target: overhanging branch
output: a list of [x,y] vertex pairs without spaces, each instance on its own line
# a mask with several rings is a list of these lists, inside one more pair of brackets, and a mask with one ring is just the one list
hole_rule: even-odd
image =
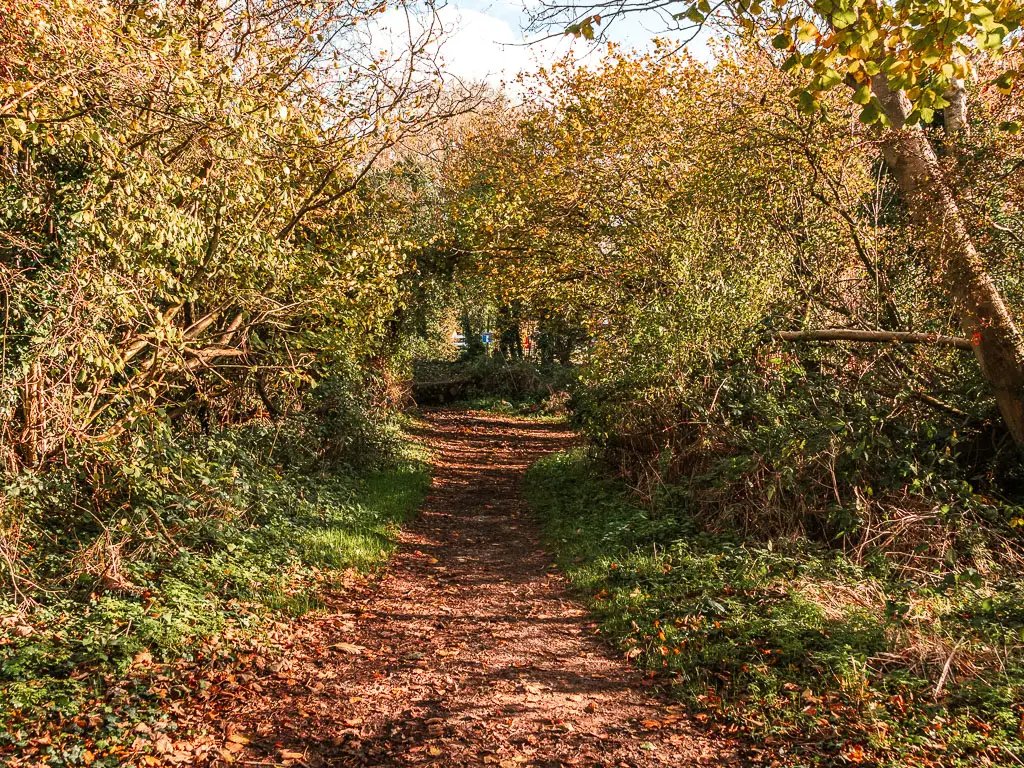
[[785,341],[803,342],[852,341],[857,342],[884,343],[926,344],[940,346],[947,346],[967,350],[973,350],[971,339],[930,333],[860,330],[856,329],[819,329],[800,331],[783,331],[778,334],[779,338]]

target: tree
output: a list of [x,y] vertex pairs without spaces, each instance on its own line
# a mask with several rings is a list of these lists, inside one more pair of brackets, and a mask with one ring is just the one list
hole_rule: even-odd
[[[561,24],[568,33],[593,38],[599,25],[624,14],[663,10],[677,28],[695,32],[709,23],[769,36],[773,47],[787,55],[778,65],[785,71],[806,76],[805,84],[793,90],[802,111],[812,114],[822,109],[822,94],[845,83],[864,123],[879,125],[885,160],[903,191],[914,218],[927,236],[931,267],[945,283],[961,326],[973,341],[975,355],[1015,443],[1024,447],[1024,339],[996,284],[986,269],[953,191],[954,187],[925,127],[943,109],[946,130],[952,141],[965,141],[968,131],[967,84],[981,57],[1011,57],[1019,51],[1024,5],[1020,0],[975,3],[966,1],[902,0],[893,4],[876,0],[816,0],[812,2],[778,0],[769,9],[756,0],[704,0],[667,5],[646,0],[615,0],[605,3],[576,3],[553,0],[541,4],[533,19],[537,29]],[[992,80],[992,84],[1008,93],[1018,80],[1018,69],[1007,65]],[[1007,122],[1002,129],[1019,132],[1019,122]]]
[[383,6],[375,2],[256,1],[137,4],[44,0],[20,4],[0,21],[4,49],[0,62],[0,253],[5,328],[0,417],[9,466],[39,467],[72,443],[102,443],[144,419],[237,400],[239,390],[254,388],[268,404],[268,381],[307,387],[316,363],[367,354],[401,299],[404,275],[416,269],[410,244],[396,229],[404,211],[400,200],[366,192],[373,171],[395,161],[402,143],[477,103],[473,91],[443,88],[431,50],[438,26],[427,23],[406,50],[381,55],[368,35]]

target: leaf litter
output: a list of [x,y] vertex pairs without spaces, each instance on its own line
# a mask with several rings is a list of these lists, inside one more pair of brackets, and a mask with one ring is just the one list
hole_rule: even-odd
[[544,453],[565,448],[574,439],[567,427],[454,409],[429,411],[419,436],[433,452],[434,483],[420,516],[401,533],[401,546],[386,571],[370,579],[348,579],[345,589],[325,596],[326,610],[281,624],[266,647],[239,654],[241,662],[198,685],[201,694],[186,700],[169,695],[167,709],[172,735],[140,735],[137,752],[125,754],[125,765],[417,766],[497,766],[503,768],[552,766],[627,767],[733,764],[738,745],[702,729],[658,691],[654,682],[601,642],[591,618],[569,598],[520,500],[519,487],[524,471]]

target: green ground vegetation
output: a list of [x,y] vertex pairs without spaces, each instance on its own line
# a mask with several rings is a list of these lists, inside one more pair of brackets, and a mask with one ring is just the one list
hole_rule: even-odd
[[836,765],[861,762],[879,765],[1016,765],[1020,762],[1024,709],[1024,583],[1018,578],[938,567],[921,577],[893,567],[882,557],[859,559],[801,537],[761,540],[726,532],[710,533],[696,509],[667,496],[646,507],[583,449],[542,459],[528,474],[527,495],[568,578],[600,619],[602,630],[638,664],[664,677],[671,691],[691,706],[698,718],[750,737],[755,757],[796,765]]
[[132,741],[131,726],[158,715],[160,699],[134,671],[154,664],[209,663],[255,641],[272,625],[323,608],[326,594],[344,589],[346,581],[380,567],[394,549],[398,527],[421,503],[430,480],[421,450],[404,446],[396,424],[388,428],[395,450],[365,466],[325,464],[310,447],[318,445],[311,422],[296,419],[280,424],[252,424],[187,441],[154,442],[160,452],[137,455],[132,465],[107,466],[118,478],[122,503],[106,506],[106,518],[58,502],[74,498],[75,475],[55,472],[36,484],[8,490],[8,498],[24,499],[18,519],[4,522],[30,545],[18,561],[17,598],[6,596],[0,610],[6,618],[0,637],[0,753],[18,753],[49,730],[48,746],[37,753],[55,765],[83,765],[85,745],[117,764],[115,745]]

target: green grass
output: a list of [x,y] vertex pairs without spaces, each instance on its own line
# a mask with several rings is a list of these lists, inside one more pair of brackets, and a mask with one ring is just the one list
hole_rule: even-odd
[[[970,574],[948,578],[940,587],[902,581],[879,565],[865,566],[804,540],[752,541],[705,533],[695,517],[675,509],[646,510],[635,505],[623,487],[607,479],[583,451],[546,457],[529,472],[526,493],[567,576],[598,617],[605,633],[637,664],[664,678],[674,693],[710,726],[743,733],[750,742],[751,759],[794,765],[846,765],[859,762],[877,765],[1019,765],[1024,758],[1024,585],[1018,577]],[[950,672],[942,675],[951,654]]]
[[301,536],[297,548],[305,562],[330,569],[341,570],[350,567],[362,572],[370,571],[383,563],[394,550],[399,526],[421,503],[428,478],[422,465],[408,464],[386,471],[373,473],[364,479],[359,493],[352,503],[344,506],[325,524],[312,527]]
[[468,398],[454,402],[451,407],[463,408],[469,410],[482,411],[517,418],[527,418],[533,420],[549,422],[564,422],[567,416],[563,413],[551,413],[545,412],[544,400],[540,398],[505,398],[487,395]]
[[[38,753],[52,765],[82,765],[87,744],[97,766],[121,764],[115,747],[133,741],[132,724],[159,717],[160,701],[149,694],[146,676],[138,677],[141,656],[165,667],[173,678],[178,664],[230,662],[241,647],[257,643],[272,623],[322,608],[325,588],[341,586],[349,568],[365,575],[383,564],[395,548],[400,524],[418,509],[430,481],[423,457],[411,453],[372,470],[309,471],[309,465],[293,471],[265,462],[258,443],[240,450],[237,441],[230,444],[231,462],[212,447],[213,464],[199,463],[198,479],[183,475],[175,494],[125,520],[115,534],[131,543],[122,548],[120,572],[133,591],[101,589],[94,574],[81,572],[71,583],[65,574],[75,569],[74,551],[97,535],[84,520],[62,535],[66,521],[41,520],[22,524],[34,543],[19,565],[49,589],[32,592],[33,604],[0,603],[0,616],[11,617],[0,626],[0,763],[44,739]],[[182,512],[185,502],[205,498],[199,508]],[[153,531],[171,531],[170,543]],[[223,468],[220,477],[213,473],[214,463]]]

